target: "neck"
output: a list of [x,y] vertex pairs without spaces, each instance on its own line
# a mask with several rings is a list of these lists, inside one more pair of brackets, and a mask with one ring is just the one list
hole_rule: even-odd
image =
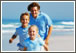
[[23,28],[25,28],[29,25],[22,25]]
[[36,19],[38,15],[34,17]]
[[35,38],[30,38],[30,40],[35,40]]

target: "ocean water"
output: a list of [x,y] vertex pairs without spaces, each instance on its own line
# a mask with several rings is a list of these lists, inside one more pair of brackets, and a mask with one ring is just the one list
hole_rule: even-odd
[[[18,37],[14,40],[12,44],[9,44],[9,40],[12,36],[14,33],[16,28],[20,26],[21,26],[21,24],[19,20],[11,20],[7,19],[9,20],[2,20],[2,51],[17,51],[18,47],[17,48],[17,44],[19,41],[19,37]],[[74,21],[70,20],[72,21],[68,20],[70,21],[63,20],[65,21],[61,20],[59,21],[55,20],[54,22],[53,20],[53,27],[52,36],[71,36],[69,35],[74,36]]]
[[[56,20],[51,22],[53,22],[53,31],[57,31],[64,32],[65,31],[70,32],[74,31],[74,21],[65,21],[67,20],[63,21],[64,20],[56,21]],[[21,26],[21,24],[19,20],[2,20],[2,33],[7,33],[5,32],[10,33],[8,32],[14,33],[16,28],[20,26]]]

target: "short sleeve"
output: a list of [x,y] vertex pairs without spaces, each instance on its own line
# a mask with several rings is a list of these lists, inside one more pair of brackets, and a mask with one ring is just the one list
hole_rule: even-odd
[[38,37],[40,38],[38,38],[40,45],[44,45],[45,43],[42,38]]
[[14,34],[16,37],[18,34],[18,29],[16,27],[16,30]]
[[51,18],[47,15],[45,15],[45,17],[46,23],[48,27],[52,26],[52,22]]

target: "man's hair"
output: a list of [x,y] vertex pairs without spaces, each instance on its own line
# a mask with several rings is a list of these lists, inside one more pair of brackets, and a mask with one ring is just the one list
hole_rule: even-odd
[[28,5],[28,11],[30,11],[32,7],[37,7],[39,11],[40,9],[40,5],[38,3],[34,2]]
[[22,13],[20,17],[20,22],[22,18],[24,15],[25,15],[29,17],[30,20],[30,16],[29,13],[25,12],[26,13]]

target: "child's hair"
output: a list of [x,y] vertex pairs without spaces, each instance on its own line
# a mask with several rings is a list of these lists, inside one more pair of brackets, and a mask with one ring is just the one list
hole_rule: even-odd
[[22,18],[24,15],[25,15],[29,17],[30,20],[30,16],[29,13],[25,12],[26,13],[22,13],[20,17],[20,22]]
[[30,11],[32,7],[37,7],[40,11],[40,5],[36,2],[34,2],[29,5],[28,6],[28,11]]
[[38,31],[38,27],[35,25],[31,25],[28,30],[29,32],[30,28],[34,27],[35,29],[36,27],[37,32]]

